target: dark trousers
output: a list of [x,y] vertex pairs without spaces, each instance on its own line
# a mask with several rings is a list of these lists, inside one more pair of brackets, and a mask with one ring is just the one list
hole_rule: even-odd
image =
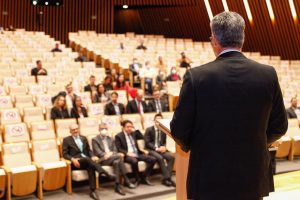
[[95,171],[99,172],[99,174],[105,172],[103,168],[98,164],[91,160],[92,159],[88,157],[84,157],[79,159],[80,167],[80,168],[75,167],[73,164],[73,162],[71,166],[72,170],[86,170],[88,171],[89,181],[90,188],[92,191],[96,189],[96,182]]
[[152,87],[152,79],[150,78],[145,78],[144,82],[145,80],[145,85],[147,85],[147,90],[151,95],[153,90]]
[[157,160],[153,157],[149,155],[139,154],[137,158],[128,156],[125,156],[125,162],[130,164],[133,172],[135,176],[137,181],[141,180],[140,179],[139,175],[138,162],[138,161],[142,161],[146,162],[147,166],[143,175],[143,178],[148,177],[150,174],[153,168],[156,161]]
[[[150,151],[149,154],[154,157],[156,158],[162,172],[163,178],[165,179],[169,179],[171,177],[173,169],[175,159],[174,159],[173,155],[169,152],[161,153],[154,151]],[[164,160],[168,161],[167,162],[167,167],[166,165]]]
[[102,166],[113,166],[114,172],[116,176],[116,180],[115,178],[116,183],[120,183],[120,175],[124,176],[125,177],[127,172],[123,161],[119,155],[115,154],[109,158],[100,162]]

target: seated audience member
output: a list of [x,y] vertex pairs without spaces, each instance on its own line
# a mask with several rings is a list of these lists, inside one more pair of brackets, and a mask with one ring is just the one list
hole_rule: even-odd
[[69,118],[69,115],[66,103],[65,97],[61,95],[60,95],[58,96],[57,96],[54,102],[54,105],[52,109],[51,110],[51,119],[55,120],[56,119],[62,119]]
[[12,26],[14,25],[9,25],[8,31],[10,31],[14,32],[16,29]]
[[[156,160],[154,157],[147,154],[148,153],[147,151],[143,151],[139,148],[138,144],[138,140],[144,140],[142,133],[138,130],[134,130],[134,127],[132,122],[128,120],[124,120],[122,123],[123,128],[122,132],[118,133],[115,137],[115,143],[117,148],[119,152],[124,154],[124,159],[125,163],[129,163],[130,164],[137,183],[137,184],[141,183],[149,185],[152,185],[148,178],[152,171]],[[145,161],[147,165],[147,166],[141,178],[139,174],[138,161]]]
[[96,103],[106,103],[110,101],[110,97],[109,93],[105,91],[105,88],[103,84],[100,84],[96,87],[98,87],[97,90],[97,92],[94,97],[93,102]]
[[134,98],[137,92],[137,89],[136,88],[132,88],[129,86],[129,82],[127,80],[126,82],[123,74],[120,74],[116,83],[114,86],[114,90],[124,90],[133,98]]
[[143,99],[143,91],[139,90],[136,95],[135,99],[132,100],[128,102],[126,109],[126,112],[129,114],[137,113],[142,114],[148,112],[148,108],[146,103]]
[[[149,148],[149,155],[151,155],[156,158],[159,165],[161,169],[163,175],[163,179],[162,184],[166,185],[167,186],[176,186],[175,182],[171,179],[175,159],[173,155],[169,152],[167,151],[166,146],[166,135],[158,129],[158,123],[155,121],[163,118],[161,114],[160,113],[155,115],[154,119],[155,123],[155,125],[151,127],[148,127],[145,132],[145,145],[148,150]],[[167,161],[167,165],[165,164],[165,160]]]
[[132,73],[133,77],[133,81],[135,82],[139,82],[139,74],[142,67],[142,64],[138,62],[137,58],[133,58],[133,63],[129,65],[129,69]]
[[95,93],[97,90],[97,85],[95,84],[96,80],[96,77],[93,75],[91,75],[89,79],[89,84],[85,86],[84,87],[84,91],[87,92]]
[[156,78],[156,83],[159,87],[160,89],[164,89],[166,86],[166,73],[163,71],[159,70],[157,75]]
[[78,55],[75,59],[75,62],[86,62],[87,60],[88,59],[84,56],[82,51],[81,51],[77,53],[79,54]]
[[105,91],[108,91],[113,90],[113,86],[112,83],[113,81],[112,76],[108,75],[104,78],[104,82],[103,85],[105,89]]
[[151,67],[150,61],[146,61],[144,68],[143,66],[140,72],[140,78],[144,78],[145,86],[146,84],[146,89],[148,92],[148,93],[152,94],[153,86],[152,87],[153,83],[153,80],[156,74],[155,68],[152,65]]
[[186,56],[184,52],[182,52],[181,55],[181,59],[178,60],[179,66],[180,68],[184,68],[189,69],[191,68],[190,64],[192,61]]
[[166,81],[177,81],[181,80],[180,76],[177,71],[176,67],[172,67],[171,70],[171,71],[170,75],[167,76]]
[[56,43],[55,46],[56,47],[52,49],[51,52],[62,52],[62,50],[58,47],[60,46],[59,43]]
[[161,95],[160,90],[156,89],[155,91],[154,89],[153,95],[154,99],[149,102],[148,105],[148,111],[150,112],[154,112],[158,113],[165,112],[169,111],[167,103],[162,99],[161,100]]
[[300,120],[300,107],[297,106],[297,98],[295,97],[294,96],[291,100],[291,105],[287,110],[286,108],[287,116],[288,118],[293,119],[291,118],[296,118]]
[[163,57],[161,56],[158,57],[158,62],[156,66],[158,70],[164,72],[166,75],[167,71],[167,66],[163,60]]
[[46,69],[42,67],[42,63],[41,60],[37,60],[36,63],[36,67],[31,70],[31,74],[32,76],[47,75],[47,71]]
[[125,50],[125,46],[123,42],[120,42],[119,47],[118,45],[118,49],[123,50]]
[[119,74],[115,68],[112,68],[110,73],[112,80],[112,82],[116,82],[120,74]]
[[104,115],[120,115],[125,114],[125,107],[122,103],[118,103],[118,93],[116,92],[112,92],[111,95],[111,102],[107,104],[106,104],[104,113],[106,114]]
[[91,192],[90,193],[90,197],[93,199],[98,200],[99,198],[96,192],[96,182],[95,171],[97,171],[100,175],[104,175],[108,177],[108,178],[112,178],[100,165],[95,163],[100,159],[94,155],[89,146],[88,140],[85,136],[81,136],[79,132],[79,128],[77,124],[70,125],[70,131],[71,135],[64,138],[62,145],[62,154],[64,159],[71,161],[71,170],[87,170],[89,178],[89,184]]
[[74,93],[72,83],[68,83],[70,84],[67,84],[65,88],[66,90],[66,97],[65,95],[67,105],[68,107],[72,107],[74,103],[75,99],[76,96],[78,96]]
[[76,96],[74,100],[74,104],[72,109],[71,110],[71,118],[83,118],[88,117],[87,111],[86,108],[82,105],[82,101],[80,97],[78,96]]
[[135,188],[136,186],[130,182],[130,181],[126,174],[127,173],[126,168],[124,164],[122,155],[118,153],[113,138],[109,136],[108,131],[107,124],[103,123],[99,125],[99,130],[100,134],[94,138],[92,140],[92,147],[94,155],[98,157],[100,160],[100,165],[103,166],[111,166],[114,168],[114,172],[116,176],[115,183],[115,192],[121,194],[121,195],[125,195],[125,193],[121,187],[120,174],[123,178],[124,176],[125,185],[130,188]]
[[136,49],[139,50],[147,50],[147,48],[144,44],[144,42],[145,41],[141,40],[139,45],[138,45]]

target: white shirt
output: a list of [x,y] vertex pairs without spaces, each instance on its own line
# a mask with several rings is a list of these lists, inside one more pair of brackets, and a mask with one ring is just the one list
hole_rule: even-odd
[[107,140],[107,137],[102,137],[102,141],[104,148],[105,153],[109,153],[110,151]]
[[[133,148],[129,137],[127,133],[125,132],[124,131],[125,136],[128,149],[128,153],[136,153]],[[135,145],[134,140],[132,137],[133,141],[133,145]]]
[[299,108],[295,108],[294,111],[297,116],[297,118],[300,122],[300,109]]
[[116,115],[120,115],[121,114],[120,111],[119,107],[117,103],[115,104],[113,103],[114,108],[116,113]]
[[155,128],[155,148],[161,147],[160,146],[158,143],[158,130],[159,132],[158,128],[155,127],[154,130]]
[[153,67],[149,66],[151,67],[144,67],[141,69],[139,74],[141,78],[152,78],[156,76],[156,73]]
[[144,113],[142,103],[142,101],[140,101],[140,105],[139,106],[139,102],[135,99],[136,104],[138,108],[139,110],[140,108],[140,114],[143,114]]
[[234,51],[237,52],[241,52],[239,50],[232,48],[228,48],[230,49],[226,49],[220,52],[221,53],[217,56],[219,56],[228,52]]

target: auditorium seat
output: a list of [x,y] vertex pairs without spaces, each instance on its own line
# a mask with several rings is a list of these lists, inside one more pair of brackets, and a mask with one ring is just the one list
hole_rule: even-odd
[[36,82],[36,80],[34,76],[23,76],[25,77],[20,77],[20,81],[21,85],[23,85],[27,86],[33,84],[37,83]]
[[99,132],[98,128],[99,126],[99,120],[97,118],[93,117],[90,117],[86,118],[78,118],[78,122],[80,129],[80,134],[85,136],[92,135],[97,135]]
[[16,95],[15,98],[15,107],[20,109],[22,111],[23,108],[28,107],[34,107],[33,98],[31,95]]
[[52,77],[48,76],[37,76],[37,83],[43,85],[43,86],[47,86],[47,87],[53,84],[54,81]]
[[13,108],[11,109],[3,109],[0,111],[1,115],[1,126],[8,124],[18,123],[21,122],[21,117],[18,109],[17,108]]
[[[105,104],[103,103],[91,103],[93,104],[88,104],[87,108],[88,112],[88,116],[91,117],[95,117],[100,120],[101,120],[104,114]],[[0,98],[1,100],[1,96]]]
[[31,84],[29,85],[28,86],[28,94],[33,95],[40,95],[45,93],[44,87],[42,85],[36,84]]
[[24,107],[23,112],[23,121],[29,126],[31,122],[37,122],[44,121],[43,109],[40,107]]
[[[0,198],[3,199],[4,199],[4,197],[6,193],[7,189],[6,190],[8,184],[9,186],[11,182],[10,178],[10,176],[8,173],[7,175],[4,169],[0,169]],[[2,149],[2,146],[1,147]],[[2,166],[2,163],[1,164]]]
[[14,77],[7,76],[3,77],[3,86],[7,86],[11,88],[11,87],[19,85],[18,84],[18,79],[15,77]]
[[[25,196],[34,193],[42,185],[38,180],[38,172],[36,167],[32,164],[31,159],[28,143],[26,142],[21,142],[19,143],[3,144],[3,149],[2,153],[3,157],[3,164],[2,168],[6,171],[6,173],[10,174],[10,181],[8,181],[7,192],[7,199],[11,199],[12,195],[17,196]],[[38,198],[41,199],[43,194],[39,192],[41,190],[38,190]],[[24,184],[24,180],[26,180],[26,184]]]
[[291,156],[291,152],[292,140],[290,137],[286,136],[282,136],[279,140],[274,143],[280,143],[280,144],[276,153],[276,158],[285,158],[289,157],[289,159],[291,159],[290,156]]
[[10,95],[25,95],[27,94],[27,90],[26,86],[20,85],[13,85],[13,84],[9,86],[9,91]]
[[36,106],[39,106],[45,108],[47,106],[51,107],[52,105],[52,100],[51,102],[52,95],[48,94],[38,94],[36,97]]
[[4,131],[3,138],[5,143],[23,142],[28,142],[30,139],[27,127],[25,123],[16,123],[14,124],[9,124],[4,126]]
[[13,108],[12,99],[11,101],[11,96],[0,96],[0,109],[4,109]]
[[298,156],[300,155],[300,151],[299,153],[300,147],[300,134],[299,121],[296,119],[289,119],[288,122],[288,129],[286,133],[286,136],[290,137],[292,140],[291,148],[289,158],[289,160],[293,160],[295,155]]
[[[39,171],[40,176],[39,177],[42,184],[42,189],[47,191],[56,190],[65,186],[66,186],[66,183],[71,184],[71,177],[68,177],[68,169],[70,169],[70,163],[60,159],[59,152],[56,141],[57,140],[51,139],[50,140],[32,141],[32,156],[34,164],[36,165]],[[66,187],[68,193],[71,193],[70,188],[70,184],[69,187]]]
[[51,120],[46,120],[48,121],[43,121],[35,122],[35,121],[30,123],[30,129],[31,139],[34,140],[39,140],[52,139],[56,139],[56,137],[54,129],[53,121]]
[[80,92],[82,93],[77,93],[78,97],[79,95],[82,101],[82,103],[85,107],[86,106],[92,103],[91,98],[91,93],[89,92]]
[[7,95],[7,91],[5,87],[1,86],[0,87],[0,96]]
[[110,132],[111,132],[113,137],[117,134],[122,131],[122,127],[120,123],[120,116],[115,115],[111,115],[109,116],[105,115],[104,117],[103,115],[102,122],[107,124],[108,130]]
[[49,94],[53,96],[57,95],[60,91],[64,91],[64,86],[59,84],[50,84],[46,85],[47,87],[47,94]]
[[57,137],[57,138],[62,139],[65,137],[70,135],[70,131],[69,129],[70,125],[75,124],[77,124],[76,119],[74,118],[70,119],[57,119],[53,122],[55,122],[55,126]]
[[145,130],[149,127],[150,127],[154,125],[154,116],[157,114],[155,113],[143,113],[142,116],[142,120],[143,130]]

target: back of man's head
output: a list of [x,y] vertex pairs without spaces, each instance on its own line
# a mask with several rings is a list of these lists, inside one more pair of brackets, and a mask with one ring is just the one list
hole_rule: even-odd
[[242,48],[244,41],[245,20],[237,13],[235,12],[222,12],[214,17],[211,22],[211,28],[212,32],[215,36],[219,43],[221,47],[226,48]]

